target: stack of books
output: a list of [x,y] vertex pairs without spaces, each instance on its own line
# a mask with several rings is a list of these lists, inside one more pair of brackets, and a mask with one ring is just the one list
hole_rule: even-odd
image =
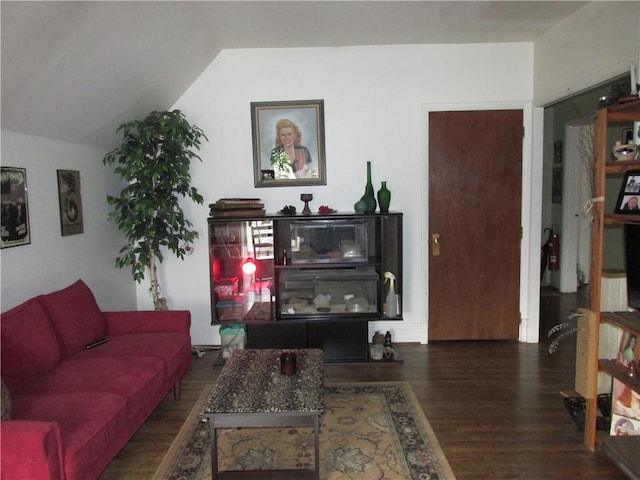
[[265,211],[264,205],[260,199],[256,198],[222,198],[215,203],[209,204],[210,212],[210,217],[247,217],[264,216],[266,212]]

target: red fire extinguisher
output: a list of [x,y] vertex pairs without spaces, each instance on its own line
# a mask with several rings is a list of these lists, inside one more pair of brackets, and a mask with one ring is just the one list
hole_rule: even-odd
[[560,242],[558,234],[554,230],[553,228],[546,228],[544,232],[549,231],[549,235],[547,241],[546,247],[548,260],[548,269],[551,271],[555,271],[559,269]]

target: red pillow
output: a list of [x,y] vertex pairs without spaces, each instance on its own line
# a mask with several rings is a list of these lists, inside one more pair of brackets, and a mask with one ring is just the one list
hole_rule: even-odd
[[2,374],[2,378],[10,388],[29,383],[36,378],[52,369],[60,362],[60,350],[59,343],[50,321],[40,302],[33,298],[2,314],[0,322],[0,366]]
[[61,351],[63,358],[68,357],[83,349],[86,345],[106,336],[106,321],[96,302],[94,295],[88,287],[81,279],[61,290],[44,295],[38,296],[50,318],[55,332],[61,345]]

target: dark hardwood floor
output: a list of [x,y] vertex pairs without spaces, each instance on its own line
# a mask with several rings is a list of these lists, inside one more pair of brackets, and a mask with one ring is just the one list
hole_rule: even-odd
[[[535,344],[501,341],[473,342],[442,342],[425,345],[398,345],[397,349],[404,360],[403,364],[326,365],[326,383],[361,381],[410,381],[456,475],[459,480],[498,479],[552,479],[563,480],[576,478],[598,480],[627,478],[600,451],[592,452],[583,445],[582,435],[565,409],[559,391],[573,389],[575,354],[575,336],[568,339],[555,354],[548,354],[546,336],[547,327],[563,320],[576,305],[576,295],[561,295],[548,291],[543,293],[542,304],[541,343]],[[170,394],[102,475],[101,480],[122,479],[150,479],[206,383],[213,383],[221,368],[211,366],[214,354],[210,352],[201,358],[194,358],[193,366],[184,379],[182,399],[176,402]]]

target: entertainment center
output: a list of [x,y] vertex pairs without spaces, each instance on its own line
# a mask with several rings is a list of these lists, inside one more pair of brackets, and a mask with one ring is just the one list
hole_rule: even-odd
[[[243,325],[246,329],[246,348],[321,348],[326,362],[357,362],[369,360],[368,322],[377,320],[402,321],[402,213],[387,213],[271,214],[251,216],[221,216],[208,218],[211,312],[213,325]],[[397,306],[392,312],[387,312],[385,300],[389,291],[389,283],[384,282],[386,272],[393,274]]]

